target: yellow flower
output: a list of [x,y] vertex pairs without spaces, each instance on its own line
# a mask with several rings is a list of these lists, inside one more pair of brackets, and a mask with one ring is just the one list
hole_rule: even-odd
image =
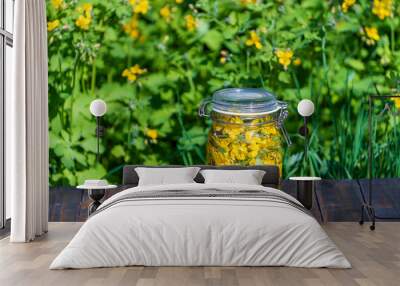
[[[400,109],[400,97],[395,97],[394,99],[393,97],[394,105],[395,105],[397,109]],[[399,95],[400,95],[400,94],[396,94]]]
[[187,15],[185,16],[186,26],[187,30],[192,31],[197,27],[197,22],[195,18],[191,15]]
[[137,14],[146,14],[148,11],[150,7],[149,6],[149,1],[147,0],[129,0],[130,3],[133,9],[133,12]]
[[90,3],[83,3],[85,4],[81,4],[83,5],[81,6],[83,10],[87,17],[89,15],[93,8],[93,5]]
[[141,69],[139,65],[136,64],[135,66],[131,67],[131,72],[132,72],[136,74],[142,74],[146,72],[147,70],[145,69]]
[[146,135],[153,141],[156,141],[158,137],[158,131],[155,129],[149,129],[146,131]]
[[122,76],[127,78],[129,81],[133,82],[137,80],[138,75],[140,75],[148,71],[145,69],[139,68],[141,67],[137,64],[135,64],[135,65],[131,67],[124,70],[122,74]]
[[344,0],[342,3],[342,10],[345,14],[347,12],[349,8],[355,4],[356,0]]
[[168,6],[164,6],[160,11],[160,15],[168,22],[170,21],[171,15],[171,10]]
[[83,30],[88,30],[91,22],[91,17],[85,17],[84,15],[80,15],[76,21],[75,23],[76,25],[77,26]]
[[373,27],[365,27],[365,31],[367,35],[367,37],[374,41],[378,41],[380,38],[377,28]]
[[284,68],[286,70],[289,65],[290,65],[292,57],[293,57],[293,51],[292,51],[289,49],[288,49],[285,51],[279,49],[275,51],[275,53],[278,58],[279,62]]
[[57,10],[62,8],[64,5],[64,1],[62,0],[51,0],[51,3],[54,8],[55,9]]
[[179,4],[183,3],[184,0],[175,0],[176,3]]
[[360,30],[361,31],[362,39],[368,45],[374,45],[380,38],[377,28],[373,27],[365,27]]
[[235,138],[241,134],[242,132],[242,128],[238,127],[232,127],[230,128],[225,130],[225,133],[231,138]]
[[85,3],[81,5],[76,8],[77,12],[78,12],[85,16],[86,17],[91,17],[91,13],[93,9],[93,4],[89,3]]
[[248,153],[249,157],[254,158],[256,158],[257,157],[259,152],[257,151],[259,150],[253,150],[255,151],[251,151]]
[[262,45],[260,39],[255,31],[251,31],[250,34],[250,38],[246,40],[246,45],[248,46],[252,46],[254,45],[257,49],[261,49],[262,47]]
[[300,58],[296,58],[293,62],[294,65],[297,66],[301,65],[302,63],[301,59]]
[[215,114],[217,120],[213,124],[209,134],[209,144],[207,144],[207,159],[209,164],[218,165],[251,165],[258,164],[277,165],[281,172],[282,163],[281,140],[279,128],[275,124],[271,124],[272,117],[268,116],[262,117],[257,117],[251,120],[247,117],[244,121],[241,116],[234,116],[219,114]]
[[225,64],[227,61],[229,56],[228,51],[224,50],[221,50],[220,55],[220,62],[221,64]]
[[257,2],[257,0],[241,0],[241,2],[243,5],[252,4],[256,4]]
[[233,145],[230,151],[230,156],[235,159],[241,161],[245,160],[246,159],[247,151],[246,145],[242,144],[235,144],[237,145]]
[[245,139],[247,142],[251,142],[253,138],[254,134],[253,133],[255,132],[251,131],[247,131],[246,133],[245,131]]
[[231,142],[228,140],[220,139],[222,140],[218,140],[219,147],[221,147],[225,150],[227,150],[228,147]]
[[58,19],[47,23],[47,30],[50,32],[57,28],[60,24],[60,22]]
[[139,37],[138,22],[136,18],[134,17],[132,17],[130,21],[122,26],[124,30],[131,38],[136,39]]
[[92,21],[92,17],[91,13],[93,8],[93,5],[90,3],[85,3],[81,5],[77,8],[78,13],[79,12],[82,13],[77,19],[75,22],[76,26],[77,26],[83,30],[88,30],[91,22]]
[[392,11],[392,0],[374,0],[373,3],[372,13],[376,15],[382,20],[391,15]]

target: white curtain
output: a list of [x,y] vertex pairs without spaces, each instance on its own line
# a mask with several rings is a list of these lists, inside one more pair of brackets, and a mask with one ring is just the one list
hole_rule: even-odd
[[14,55],[15,63],[13,75],[14,92],[6,100],[7,109],[6,114],[6,185],[11,191],[11,231],[10,242],[26,242],[30,241],[46,232],[48,228],[48,112],[47,67],[47,32],[45,0],[17,0],[15,4],[14,41]]

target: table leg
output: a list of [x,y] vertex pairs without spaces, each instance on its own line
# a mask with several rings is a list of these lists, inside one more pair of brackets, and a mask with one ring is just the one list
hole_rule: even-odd
[[315,193],[315,199],[318,207],[319,213],[320,211],[321,223],[324,223],[324,218],[322,212],[321,206],[319,200],[316,188],[316,184],[314,182],[314,188],[313,193]]
[[105,193],[105,190],[103,189],[92,189],[87,191],[89,196],[93,201],[89,206],[88,209],[88,213],[89,217],[93,212],[97,211],[96,210],[101,204],[100,200],[104,197]]
[[297,198],[306,208],[310,210],[312,208],[313,202],[313,181],[298,181]]

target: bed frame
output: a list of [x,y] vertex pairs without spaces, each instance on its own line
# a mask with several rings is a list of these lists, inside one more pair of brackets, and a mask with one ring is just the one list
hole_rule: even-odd
[[[251,169],[262,170],[266,172],[264,176],[262,181],[262,185],[267,187],[280,188],[280,180],[279,169],[277,166],[269,165],[245,166],[222,166],[200,165],[192,165],[204,169],[208,169],[231,170],[246,170]],[[123,169],[123,182],[122,182],[124,189],[137,186],[138,184],[139,178],[135,170],[133,170],[137,167],[162,168],[174,168],[185,167],[187,166],[177,165],[154,166],[136,165],[125,165]],[[204,183],[204,179],[200,173],[198,173],[194,180],[199,183]]]

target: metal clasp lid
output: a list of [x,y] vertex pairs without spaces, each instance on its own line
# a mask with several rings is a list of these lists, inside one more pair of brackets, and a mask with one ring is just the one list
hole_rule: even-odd
[[284,122],[285,120],[288,116],[287,105],[285,102],[279,101],[278,103],[280,107],[280,112],[277,121],[277,127],[281,130],[282,134],[285,139],[286,143],[290,146],[292,143],[290,139],[290,137],[285,127],[284,126]]
[[210,117],[210,115],[207,111],[207,106],[212,103],[212,99],[210,98],[205,98],[201,103],[198,110],[198,115],[201,117]]

